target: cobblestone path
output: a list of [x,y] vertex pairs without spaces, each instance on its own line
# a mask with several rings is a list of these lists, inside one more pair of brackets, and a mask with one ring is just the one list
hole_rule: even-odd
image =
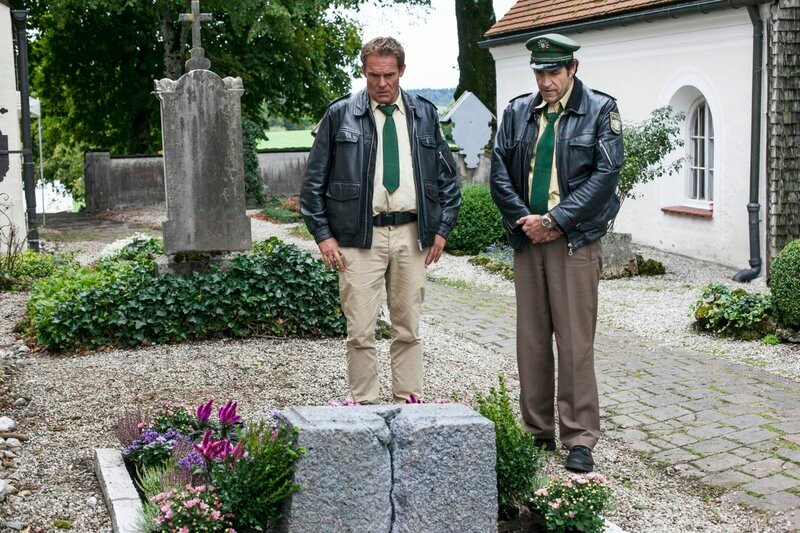
[[[644,453],[710,485],[727,490],[724,497],[766,511],[783,511],[794,527],[800,530],[800,384],[747,366],[727,362],[709,355],[679,347],[660,346],[630,333],[597,325],[596,362],[604,433],[624,439],[636,450]],[[424,312],[429,318],[486,347],[515,357],[515,304],[513,298],[476,290],[464,290],[428,282]]]

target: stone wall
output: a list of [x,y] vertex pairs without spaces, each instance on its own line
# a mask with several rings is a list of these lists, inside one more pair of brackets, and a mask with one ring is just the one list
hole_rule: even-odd
[[84,159],[84,174],[86,198],[86,207],[89,212],[99,212],[118,208],[163,203],[165,199],[165,190],[163,174],[163,161],[161,156],[139,156],[111,157],[110,152],[86,152]]
[[[146,205],[164,202],[165,190],[163,175],[163,162],[160,156],[112,156],[107,152],[97,152],[85,153],[85,182],[87,211],[98,212],[131,206]],[[300,191],[308,152],[294,151],[290,152],[259,152],[258,156],[264,192],[271,195],[297,195]],[[477,169],[468,169],[464,163],[464,157],[454,152],[457,163],[457,170],[461,183],[472,182],[489,184],[490,158],[482,155]]]
[[768,84],[768,124],[767,141],[768,205],[767,265],[789,241],[800,238],[800,148],[800,59],[800,0],[780,0],[770,6],[770,15],[767,46],[769,51],[767,68]]

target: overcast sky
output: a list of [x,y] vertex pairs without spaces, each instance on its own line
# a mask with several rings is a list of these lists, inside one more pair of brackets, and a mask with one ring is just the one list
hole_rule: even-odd
[[[458,47],[454,0],[432,0],[430,9],[399,7],[376,8],[367,4],[355,17],[363,24],[363,38],[368,40],[378,36],[390,35],[396,37],[405,47],[407,68],[401,82],[402,87],[408,89],[431,88],[455,88],[458,82],[458,69],[457,65]],[[495,15],[498,21],[517,0],[494,0]],[[361,89],[365,84],[364,78],[353,80],[353,90]]]

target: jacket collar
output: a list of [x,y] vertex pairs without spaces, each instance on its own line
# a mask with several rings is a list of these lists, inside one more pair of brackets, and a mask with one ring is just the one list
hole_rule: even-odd
[[[565,112],[573,113],[581,115],[585,114],[583,103],[584,85],[577,77],[574,76],[572,92],[566,106]],[[529,107],[528,120],[538,117],[538,111],[536,108],[543,100],[541,94],[537,92]]]

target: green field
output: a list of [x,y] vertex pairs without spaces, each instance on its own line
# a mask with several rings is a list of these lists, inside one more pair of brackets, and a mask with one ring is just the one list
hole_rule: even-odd
[[313,137],[310,130],[296,130],[294,131],[276,131],[264,132],[268,139],[259,141],[257,146],[257,150],[286,151],[294,149],[299,150],[309,150],[313,143]]

